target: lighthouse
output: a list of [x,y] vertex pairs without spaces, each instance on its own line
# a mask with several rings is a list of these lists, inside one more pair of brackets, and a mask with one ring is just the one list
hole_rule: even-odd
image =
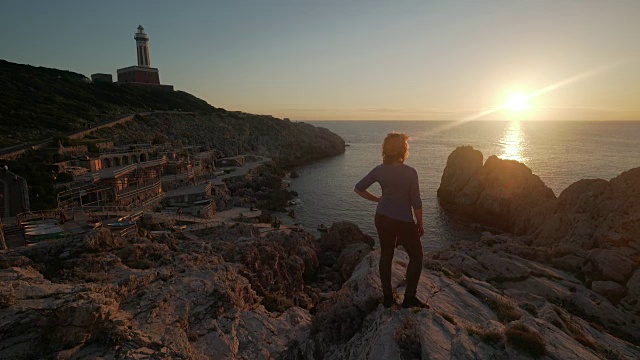
[[150,67],[149,46],[148,41],[149,43],[149,38],[148,34],[146,34],[143,26],[139,25],[137,29],[138,30],[135,34],[134,38],[136,41],[137,52],[138,66]]
[[134,34],[134,38],[136,43],[137,61],[137,65],[123,68],[117,70],[118,83],[125,84],[151,86],[160,89],[173,89],[173,87],[169,85],[160,85],[159,74],[158,68],[151,67],[149,45],[149,36],[142,25],[139,25],[136,32]]

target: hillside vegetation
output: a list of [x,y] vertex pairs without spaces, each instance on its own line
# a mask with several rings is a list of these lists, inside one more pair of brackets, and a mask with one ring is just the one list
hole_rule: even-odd
[[90,122],[93,126],[123,114],[153,110],[168,110],[181,109],[185,111],[192,111],[212,113],[219,112],[226,113],[225,109],[217,109],[206,102],[190,94],[180,91],[168,92],[150,91],[143,88],[106,83],[88,83],[84,75],[68,71],[13,63],[0,59],[0,86],[2,93],[0,100],[0,131],[3,135],[0,139],[0,148],[6,147],[63,135],[83,129]]

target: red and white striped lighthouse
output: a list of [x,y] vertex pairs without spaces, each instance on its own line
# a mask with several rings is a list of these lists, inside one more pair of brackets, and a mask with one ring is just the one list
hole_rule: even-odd
[[148,44],[149,40],[149,36],[145,32],[143,25],[139,25],[137,29],[138,30],[135,34],[134,39],[136,40],[137,52],[138,66],[142,66],[149,67],[151,66],[149,54],[149,46]]

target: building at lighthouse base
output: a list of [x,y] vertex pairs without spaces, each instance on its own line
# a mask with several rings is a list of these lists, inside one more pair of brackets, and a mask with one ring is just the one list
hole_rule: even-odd
[[129,66],[131,67],[122,68],[117,70],[117,80],[118,84],[124,84],[136,86],[147,86],[164,90],[173,90],[173,86],[169,85],[160,85],[159,72],[158,68],[155,68],[143,66]]
[[123,68],[117,70],[117,79],[118,83],[134,83],[153,84],[160,85],[159,72],[158,68],[147,67],[145,66],[131,66]]

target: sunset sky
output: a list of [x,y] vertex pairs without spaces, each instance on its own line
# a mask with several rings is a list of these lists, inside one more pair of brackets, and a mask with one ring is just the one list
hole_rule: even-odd
[[160,69],[161,81],[193,94],[218,107],[303,120],[369,119],[374,120],[459,120],[507,102],[512,94],[527,94],[572,78],[561,86],[530,99],[527,111],[498,110],[482,119],[585,120],[640,120],[640,1],[571,0],[491,1],[182,1],[3,1],[0,13],[0,58],[15,62],[71,70],[88,75],[98,72],[115,73],[116,69],[136,64],[134,33],[141,23],[150,36],[151,65]]

